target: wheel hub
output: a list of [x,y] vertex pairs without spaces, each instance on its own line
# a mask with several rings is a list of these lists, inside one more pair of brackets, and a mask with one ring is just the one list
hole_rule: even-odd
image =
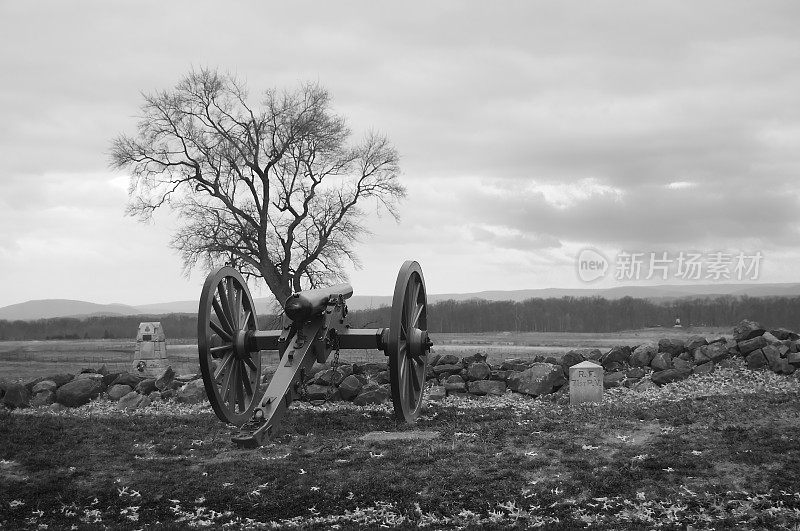
[[234,338],[234,353],[238,359],[242,359],[250,357],[250,353],[247,347],[247,330],[238,330]]
[[429,337],[428,332],[415,327],[410,330],[408,337],[408,343],[409,355],[414,358],[418,358],[427,354],[431,344]]

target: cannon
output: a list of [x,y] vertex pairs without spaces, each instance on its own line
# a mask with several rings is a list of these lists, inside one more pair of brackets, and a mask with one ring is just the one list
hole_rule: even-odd
[[[422,270],[416,261],[406,261],[400,269],[395,285],[388,328],[370,329],[352,329],[346,321],[348,311],[346,301],[354,293],[349,283],[294,293],[284,303],[283,327],[279,330],[259,330],[253,300],[243,276],[231,266],[222,266],[211,272],[205,281],[200,300],[198,318],[198,346],[200,367],[207,396],[216,415],[221,421],[239,426],[239,432],[233,439],[234,444],[249,448],[257,447],[273,436],[292,402],[303,394],[307,372],[315,362],[325,363],[333,351],[338,361],[339,349],[378,349],[388,357],[392,401],[396,418],[410,424],[414,423],[421,409],[428,356],[432,344],[427,331],[427,298]],[[278,351],[278,366],[268,383],[262,381],[261,351]]]

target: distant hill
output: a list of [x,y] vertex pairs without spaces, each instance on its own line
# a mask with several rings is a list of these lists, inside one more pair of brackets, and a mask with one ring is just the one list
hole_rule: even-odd
[[122,304],[99,304],[83,301],[63,299],[46,299],[29,301],[0,308],[0,319],[11,320],[30,320],[57,317],[72,316],[109,315],[134,315],[142,313],[138,308]]
[[[653,300],[665,300],[689,297],[703,297],[725,295],[760,297],[769,296],[800,296],[800,283],[784,283],[780,284],[720,284],[625,286],[603,289],[580,288],[576,289],[552,288],[501,291],[497,290],[468,293],[428,294],[428,303],[446,300],[461,301],[475,299],[494,301],[510,300],[519,302],[531,298],[600,297],[613,300],[629,297]],[[96,315],[137,315],[141,314],[158,315],[173,313],[197,313],[199,300],[178,301],[135,306],[120,304],[97,304],[88,302],[62,299],[29,301],[0,308],[0,319],[11,320],[30,320],[55,317],[84,317]],[[347,301],[350,310],[359,310],[391,305],[392,297],[387,295],[355,295]],[[259,315],[274,307],[274,299],[265,297],[255,299],[256,309]]]

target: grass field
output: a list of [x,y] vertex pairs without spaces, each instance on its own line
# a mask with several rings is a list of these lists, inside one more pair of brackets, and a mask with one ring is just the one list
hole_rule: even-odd
[[[721,370],[641,394],[622,388],[607,391],[601,406],[568,407],[562,399],[533,399],[511,394],[491,399],[449,398],[441,404],[430,403],[415,427],[397,424],[386,406],[359,408],[339,403],[318,407],[294,404],[276,440],[257,450],[238,450],[229,443],[231,432],[205,407],[156,404],[142,412],[120,413],[103,400],[61,414],[42,410],[0,414],[0,529],[78,528],[163,529],[202,527],[233,529],[350,529],[363,528],[504,529],[542,526],[547,529],[797,529],[800,520],[800,382],[795,378],[738,369]],[[431,441],[367,442],[361,438],[370,431],[417,432],[422,430],[439,434]]]
[[[479,352],[487,353],[489,363],[497,363],[511,357],[528,358],[539,355],[560,357],[567,350],[585,347],[607,349],[616,345],[636,345],[649,340],[656,340],[662,337],[683,336],[698,334],[711,338],[729,334],[729,330],[708,328],[698,329],[673,329],[654,328],[650,329],[600,334],[544,333],[521,333],[509,332],[462,334],[433,334],[434,353],[466,356]],[[61,372],[79,372],[82,368],[106,365],[111,372],[129,371],[136,340],[97,340],[6,341],[0,341],[0,379],[31,381],[35,378]],[[198,373],[196,338],[167,340],[167,353],[169,362],[178,373]],[[379,351],[352,350],[341,352],[340,361],[357,362],[381,361],[385,359]],[[265,367],[276,365],[277,355],[264,352],[262,359]]]

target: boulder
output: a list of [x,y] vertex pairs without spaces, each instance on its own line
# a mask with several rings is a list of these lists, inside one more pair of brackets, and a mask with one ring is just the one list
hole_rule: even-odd
[[57,374],[45,377],[47,378],[44,379],[52,381],[56,383],[57,387],[59,387],[73,380],[74,374],[64,373],[62,374]]
[[761,336],[757,336],[751,339],[745,339],[744,341],[740,341],[737,345],[742,355],[746,356],[755,350],[762,348],[767,346],[767,340]]
[[469,367],[473,363],[487,363],[487,355],[482,353],[476,353],[471,356],[461,358],[461,364],[465,367]]
[[84,368],[78,373],[81,374],[88,374],[90,373],[97,374],[97,370],[93,368]]
[[779,329],[770,330],[770,333],[778,339],[781,340],[790,340],[795,341],[800,339],[800,335],[795,332],[788,330],[784,328],[777,328]]
[[6,407],[10,409],[24,408],[29,406],[32,395],[31,393],[25,385],[20,383],[5,383],[5,391],[1,403]]
[[633,367],[648,367],[658,352],[658,347],[653,344],[644,344],[636,347],[633,351],[629,359],[629,364]]
[[770,369],[774,372],[779,372],[783,369],[783,365],[781,363],[781,359],[779,350],[773,345],[768,345],[760,349],[766,359]]
[[439,401],[445,398],[447,394],[446,389],[442,386],[433,386],[429,388],[428,396],[429,400],[434,401]]
[[515,371],[520,372],[524,371],[530,367],[532,363],[528,361],[517,359],[509,359],[502,362],[500,366],[500,370],[505,371]]
[[31,391],[34,395],[44,391],[55,391],[58,386],[54,381],[50,380],[43,380],[33,386]]
[[698,348],[694,349],[693,354],[693,359],[695,364],[703,364],[711,361],[711,358],[706,354],[706,350],[705,346]]
[[134,390],[130,386],[126,385],[119,384],[115,384],[110,387],[107,392],[109,399],[113,401],[117,401],[129,393]]
[[314,379],[314,383],[324,386],[337,385],[345,379],[345,373],[338,368],[327,369],[318,373]]
[[[187,383],[194,380],[200,379],[202,375],[195,373],[187,373],[181,374],[175,376],[174,380],[183,384]],[[132,387],[135,387],[135,383]],[[137,381],[138,384],[138,378]]]
[[[441,357],[441,355],[439,354],[430,353],[428,357],[429,359],[429,365],[432,366],[436,365]],[[355,363],[354,366],[354,373],[356,373],[355,370]]]
[[769,332],[765,332],[761,337],[765,339],[767,343],[772,345],[780,343],[779,339]]
[[104,363],[101,367],[96,370],[97,373],[102,375],[104,376],[109,374],[109,371],[106,365]]
[[468,390],[470,394],[481,396],[488,395],[502,396],[506,391],[506,386],[505,382],[490,380],[469,381]]
[[149,378],[144,380],[140,381],[134,389],[137,392],[142,395],[147,395],[156,390],[156,380],[153,378]]
[[576,352],[583,356],[585,361],[600,361],[603,356],[602,352],[596,348],[585,348],[583,349],[575,349],[575,353]]
[[767,330],[758,323],[750,320],[743,320],[733,328],[733,339],[738,342],[748,340],[762,335]]
[[103,383],[106,388],[110,386],[116,379],[119,375],[121,373],[110,373],[103,375],[102,379]]
[[343,399],[349,401],[354,399],[361,391],[363,387],[363,384],[357,376],[351,374],[344,379],[340,384],[338,389]]
[[800,366],[800,352],[790,352],[787,356],[787,361],[791,364],[796,366]]
[[673,368],[678,369],[686,369],[691,370],[693,365],[692,363],[683,359],[679,357],[673,360]]
[[693,362],[693,354],[689,352],[685,351],[679,355],[674,359],[678,359],[689,362]]
[[458,357],[452,354],[445,354],[440,357],[436,365],[455,365],[461,363]]
[[30,404],[31,407],[36,407],[49,406],[55,402],[55,391],[51,390],[45,390],[38,393],[31,399]]
[[708,374],[712,373],[716,368],[714,362],[707,362],[695,366],[692,370],[693,374],[699,375]]
[[490,379],[494,380],[503,381],[507,381],[509,375],[513,371],[495,370],[490,373]]
[[426,381],[431,380],[433,380],[437,378],[432,365],[428,364],[425,367],[425,379]]
[[603,384],[604,388],[620,387],[621,383],[625,378],[625,373],[620,371],[616,372],[605,373],[603,376]]
[[56,401],[64,406],[75,407],[83,405],[95,398],[103,391],[102,376],[99,378],[78,378],[78,377],[58,388],[56,395]]
[[141,379],[134,375],[126,372],[119,375],[112,383],[111,385],[127,385],[134,389],[138,385]]
[[390,374],[388,370],[384,371],[382,371],[376,374],[375,374],[374,378],[377,383],[382,385],[390,383],[391,379],[390,378]]
[[699,362],[696,354],[698,350],[702,352],[702,357],[712,361],[717,362],[730,356],[730,352],[726,343],[720,342],[714,342],[700,348],[695,351],[695,363],[703,363],[706,361]]
[[637,380],[643,378],[646,374],[645,370],[641,367],[635,367],[626,371],[626,377],[630,379]]
[[389,398],[390,394],[388,390],[383,387],[380,387],[376,389],[368,391],[363,391],[353,400],[353,404],[360,406],[372,404],[381,404],[386,402]]
[[560,365],[558,359],[553,356],[548,356],[544,359],[544,363],[547,363],[555,365]]
[[103,380],[103,375],[96,373],[81,373],[75,376],[74,380],[86,379],[90,379],[98,381],[102,384]]
[[761,369],[768,366],[768,362],[761,349],[759,349],[752,352],[746,356],[746,363],[748,368],[752,370],[756,370]]
[[671,369],[667,369],[653,374],[651,378],[654,384],[660,385],[685,379],[692,374],[692,369],[685,369],[673,368]]
[[692,335],[685,340],[685,349],[691,352],[700,347],[709,344],[705,337],[698,335]]
[[362,365],[363,374],[369,375],[374,375],[384,371],[388,371],[388,363],[384,362],[369,362]]
[[578,350],[570,350],[564,354],[564,355],[561,359],[560,363],[563,367],[565,376],[568,376],[570,367],[585,360],[582,352]]
[[440,364],[434,367],[434,373],[438,376],[436,377],[448,376],[452,374],[456,374],[460,373],[463,368],[460,364]]
[[175,377],[175,372],[170,365],[166,367],[166,368],[159,372],[155,379],[155,387],[160,391],[162,391],[169,388],[171,384]]
[[189,382],[183,385],[176,393],[176,400],[182,403],[195,404],[207,400],[204,384],[202,379],[198,379]]
[[117,404],[117,408],[121,410],[135,410],[141,405],[145,398],[144,396],[134,391],[131,391],[123,396],[119,399]]
[[658,348],[659,352],[670,353],[673,357],[678,355],[685,350],[685,344],[683,340],[675,338],[661,338],[658,343]]
[[538,396],[551,393],[566,382],[561,366],[547,363],[536,363],[526,370],[509,377],[508,386],[513,391],[526,394],[533,396]]
[[491,372],[491,367],[487,363],[478,361],[479,362],[474,362],[468,365],[467,370],[467,380],[472,381],[482,380],[486,379],[490,376]]
[[326,400],[328,397],[328,393],[333,394],[334,390],[330,386],[326,385],[315,384],[311,384],[306,387],[306,398],[311,401],[322,400]]
[[162,400],[162,396],[160,391],[155,391],[146,397],[151,401],[149,402],[154,402]]
[[672,356],[668,353],[664,352],[658,352],[650,364],[652,369],[656,372],[666,370],[673,368],[672,360]]
[[452,383],[445,382],[443,386],[448,393],[462,393],[466,392],[466,384],[462,381],[457,382],[450,382]]

